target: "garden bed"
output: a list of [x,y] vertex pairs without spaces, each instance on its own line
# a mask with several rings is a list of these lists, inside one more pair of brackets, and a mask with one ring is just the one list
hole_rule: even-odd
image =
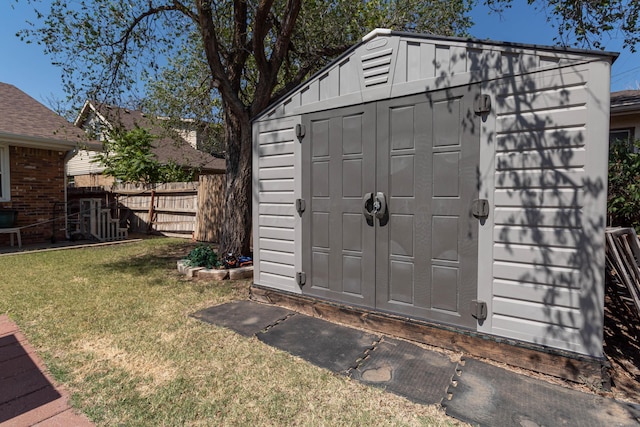
[[236,280],[253,278],[253,266],[242,267],[226,269],[210,269],[203,267],[193,267],[189,265],[187,260],[179,260],[177,263],[178,272],[185,275],[190,278],[197,278],[217,280]]

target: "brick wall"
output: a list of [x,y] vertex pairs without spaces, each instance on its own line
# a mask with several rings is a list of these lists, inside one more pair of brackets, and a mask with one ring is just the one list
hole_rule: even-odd
[[[50,242],[54,231],[56,240],[61,240],[65,239],[64,224],[64,160],[66,152],[62,151],[10,146],[9,150],[10,164],[10,192],[11,200],[7,202],[0,202],[0,209],[7,208],[18,210],[17,226],[22,227],[34,224],[42,224],[21,229],[22,244]],[[9,245],[9,234],[0,234],[0,245]],[[58,218],[55,223],[51,221],[54,217]]]

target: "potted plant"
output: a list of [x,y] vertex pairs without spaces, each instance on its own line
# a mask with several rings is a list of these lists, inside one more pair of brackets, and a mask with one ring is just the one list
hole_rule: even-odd
[[0,228],[14,228],[16,223],[18,212],[17,210],[9,209],[0,209]]

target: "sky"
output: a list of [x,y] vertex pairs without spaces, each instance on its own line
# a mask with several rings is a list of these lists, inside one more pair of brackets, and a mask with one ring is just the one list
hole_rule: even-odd
[[[66,97],[62,87],[60,69],[51,64],[52,59],[44,54],[44,47],[36,44],[27,44],[16,37],[16,32],[28,26],[27,20],[34,21],[33,6],[22,0],[18,4],[12,0],[0,0],[0,67],[0,82],[12,84],[47,106],[52,107],[54,101],[63,101]],[[514,6],[502,15],[490,14],[486,7],[476,6],[472,12],[471,17],[475,24],[470,31],[474,38],[542,45],[554,45],[555,30],[546,21],[545,13],[528,6],[524,0],[514,0]],[[612,69],[611,90],[640,89],[640,53],[633,54],[627,50],[622,49],[622,38],[606,37],[603,43],[607,51],[621,52]]]

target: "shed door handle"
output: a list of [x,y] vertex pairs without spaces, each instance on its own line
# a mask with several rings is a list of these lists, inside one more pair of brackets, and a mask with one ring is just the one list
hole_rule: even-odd
[[377,192],[373,204],[373,210],[376,217],[380,220],[384,218],[386,214],[387,208],[386,198],[385,194],[381,192]]
[[373,193],[366,193],[363,198],[363,213],[365,217],[368,221],[373,220],[373,218],[374,214],[372,212],[374,204],[373,195]]

